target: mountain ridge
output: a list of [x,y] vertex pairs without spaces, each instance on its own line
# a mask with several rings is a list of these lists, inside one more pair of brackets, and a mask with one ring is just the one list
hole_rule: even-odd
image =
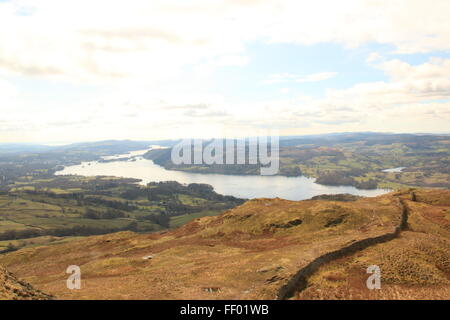
[[[338,293],[339,298],[406,298],[420,296],[428,288],[436,288],[436,296],[430,291],[428,299],[448,297],[449,224],[450,190],[407,189],[372,198],[363,198],[348,202],[319,200],[290,201],[281,199],[254,199],[214,217],[205,217],[194,220],[177,229],[150,234],[138,234],[126,232],[90,237],[62,244],[23,249],[0,256],[0,263],[41,290],[62,299],[231,299],[321,298],[320,292],[325,288],[330,292],[341,287],[354,290],[347,294]],[[384,237],[392,233],[388,242],[375,244],[337,256],[308,274],[306,289],[297,281],[292,281],[298,272],[320,258],[372,238]],[[371,291],[364,287],[367,275],[364,269],[373,264],[382,266],[383,291]],[[71,264],[79,265],[82,272],[82,290],[65,289],[65,268]],[[340,259],[352,259],[347,266],[352,266],[351,278],[345,270],[339,270],[339,277],[348,280],[325,282],[331,277],[327,268],[343,268],[335,263]],[[280,295],[280,289],[292,282],[289,294]],[[406,226],[404,206],[408,207],[409,218]],[[412,286],[406,297],[401,295],[401,291]],[[358,271],[353,275],[355,262]],[[363,262],[358,260],[362,254]]]

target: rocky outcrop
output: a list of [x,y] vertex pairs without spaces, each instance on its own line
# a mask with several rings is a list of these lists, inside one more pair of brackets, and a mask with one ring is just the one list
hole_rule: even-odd
[[49,295],[45,294],[38,290],[34,288],[29,284],[24,281],[18,279],[5,269],[2,267],[0,267],[0,300],[48,300],[53,298]]

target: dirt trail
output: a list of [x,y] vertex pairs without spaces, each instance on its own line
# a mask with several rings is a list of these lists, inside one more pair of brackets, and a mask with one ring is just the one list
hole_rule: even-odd
[[[374,245],[390,241],[398,237],[402,230],[406,229],[408,225],[408,209],[404,199],[400,197],[406,194],[400,194],[398,198],[398,203],[401,210],[401,220],[398,226],[394,230],[393,232],[387,233],[380,236],[365,239],[353,242],[352,244],[334,251],[329,252],[315,259],[301,269],[284,285],[279,289],[276,299],[279,300],[285,300],[291,298],[296,292],[300,292],[306,289],[309,277],[313,274],[323,265],[332,261],[354,253]],[[412,201],[416,201],[416,197],[413,191],[409,192],[411,202]]]

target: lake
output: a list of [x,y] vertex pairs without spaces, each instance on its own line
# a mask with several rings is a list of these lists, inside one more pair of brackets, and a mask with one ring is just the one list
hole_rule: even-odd
[[320,194],[333,194],[346,193],[363,196],[375,196],[389,192],[390,190],[381,189],[369,190],[363,190],[350,186],[326,186],[315,183],[315,179],[306,177],[260,176],[254,176],[211,174],[191,173],[171,170],[167,170],[140,156],[148,150],[141,150],[124,155],[109,157],[107,159],[121,158],[129,156],[129,161],[97,162],[98,161],[89,162],[84,162],[79,165],[69,166],[56,173],[58,175],[64,175],[69,174],[73,175],[94,176],[100,175],[107,176],[115,176],[142,179],[141,184],[145,184],[153,181],[157,182],[162,181],[177,181],[181,183],[204,183],[212,185],[215,191],[221,194],[244,198],[262,198],[260,197],[273,198],[278,197],[291,200],[304,200]]

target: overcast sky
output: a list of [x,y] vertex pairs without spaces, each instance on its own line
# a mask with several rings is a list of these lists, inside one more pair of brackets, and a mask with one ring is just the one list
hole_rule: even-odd
[[450,132],[450,0],[317,0],[313,1],[239,0],[218,1],[212,0],[130,0],[126,1],[104,0],[0,0],[0,142],[67,142],[110,139],[150,139],[228,135],[245,136],[266,129],[278,129],[282,135],[356,131],[411,132]]

